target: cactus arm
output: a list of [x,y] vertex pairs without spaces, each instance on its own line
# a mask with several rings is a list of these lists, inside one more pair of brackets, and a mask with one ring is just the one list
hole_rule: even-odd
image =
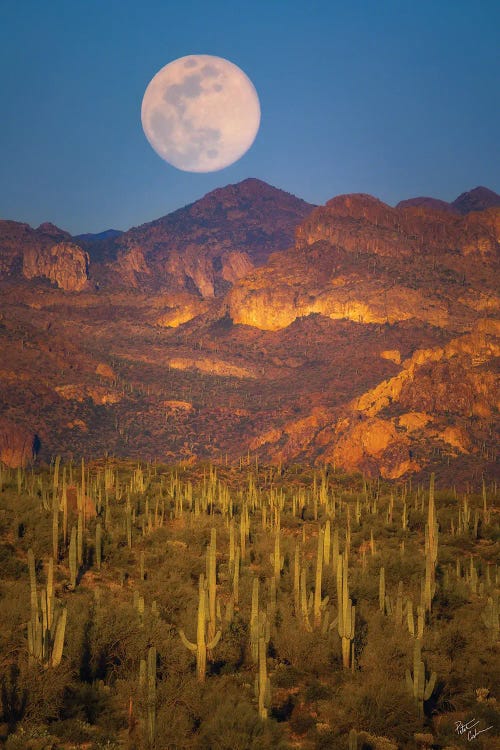
[[424,700],[429,700],[434,690],[436,682],[437,676],[435,672],[432,672],[424,692]]
[[184,646],[194,653],[196,652],[198,647],[196,643],[191,643],[186,637],[184,633],[183,629],[179,629],[179,635]]
[[382,613],[385,611],[385,601],[386,597],[385,590],[385,569],[383,566],[380,568],[379,579],[379,608]]
[[221,637],[221,630],[218,630],[212,641],[208,642],[206,646],[207,649],[210,650],[214,648],[218,643]]

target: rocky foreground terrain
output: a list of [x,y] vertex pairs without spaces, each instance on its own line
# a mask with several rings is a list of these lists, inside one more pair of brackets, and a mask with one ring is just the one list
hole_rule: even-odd
[[11,221],[0,221],[0,460],[12,466],[25,464],[35,452],[40,461],[56,455],[115,455],[172,460],[234,460],[249,453],[267,461],[323,463],[393,479],[435,470],[447,481],[462,482],[494,476],[498,435],[498,405],[500,196],[484,188],[473,189],[450,204],[428,198],[410,199],[393,208],[366,194],[343,195],[318,208],[253,178],[212,192],[192,205],[141,227],[76,238],[48,223],[36,229]]

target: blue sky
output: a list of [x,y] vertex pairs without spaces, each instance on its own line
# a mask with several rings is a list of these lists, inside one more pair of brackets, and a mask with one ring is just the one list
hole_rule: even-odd
[[[0,216],[36,225],[49,220],[73,233],[131,226],[151,220],[193,201],[215,188],[254,176],[317,204],[343,192],[368,192],[392,204],[411,196],[428,195],[448,200],[480,184],[500,192],[500,4],[495,0],[357,0],[236,2],[97,0],[63,0],[37,1],[3,0],[0,30],[0,85],[2,109],[0,124]],[[239,162],[221,171],[207,174],[180,172],[160,159],[143,135],[140,118],[141,99],[148,82],[160,68],[178,57],[198,53],[223,56],[244,69],[258,90],[262,112],[261,128],[252,148]]]

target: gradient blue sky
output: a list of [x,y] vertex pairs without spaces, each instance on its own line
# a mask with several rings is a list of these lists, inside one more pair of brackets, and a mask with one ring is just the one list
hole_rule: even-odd
[[[341,192],[368,192],[392,204],[403,198],[426,194],[450,201],[463,191],[482,184],[500,193],[500,3],[496,0],[320,0],[230,1],[170,0],[136,2],[132,0],[2,0],[0,30],[0,216],[36,225],[49,220],[73,233],[133,226],[151,220],[193,201],[214,188],[255,176],[317,204]],[[239,162],[219,172],[204,174],[183,173],[163,162],[151,148],[141,129],[140,110],[143,93],[152,76],[171,60],[197,52],[225,57],[240,66],[252,80],[261,99],[262,125],[253,147]]]

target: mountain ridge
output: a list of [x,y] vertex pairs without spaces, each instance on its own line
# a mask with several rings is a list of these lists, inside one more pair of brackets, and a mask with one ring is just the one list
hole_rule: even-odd
[[[17,267],[0,275],[0,393],[0,458],[11,463],[26,461],[37,437],[40,459],[48,460],[57,453],[96,456],[104,452],[169,460],[215,459],[226,454],[231,461],[248,450],[264,461],[299,461],[326,463],[394,479],[433,470],[461,475],[496,475],[492,459],[498,427],[497,367],[499,348],[497,275],[500,237],[500,208],[459,215],[417,206],[393,208],[366,193],[337,196],[318,208],[298,203],[256,180],[209,193],[203,202],[167,221],[167,235],[157,223],[142,243],[140,228],[129,236],[114,260],[97,260],[51,226],[37,230],[11,222],[0,223],[0,258],[14,258]],[[233,243],[258,224],[264,214],[267,244],[260,265]],[[188,251],[172,250],[168,244],[175,235]],[[210,247],[203,240],[207,215]],[[272,245],[285,232],[282,250]],[[163,263],[160,280],[155,279],[157,263]],[[272,219],[281,216],[278,233]]]
[[460,194],[454,201],[450,202],[430,197],[423,196],[402,200],[396,206],[396,208],[417,207],[421,207],[438,211],[443,211],[461,215],[465,215],[473,211],[481,211],[490,208],[500,206],[500,195],[486,187],[480,186]]

